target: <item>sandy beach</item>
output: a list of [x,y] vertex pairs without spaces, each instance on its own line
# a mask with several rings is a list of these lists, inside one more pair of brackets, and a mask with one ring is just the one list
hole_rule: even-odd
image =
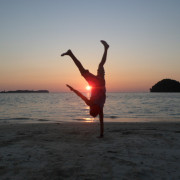
[[37,180],[41,179],[45,180],[74,179],[121,179],[125,180],[138,179],[180,179],[180,123],[105,123],[105,138],[97,138],[99,131],[99,123],[49,123],[33,124],[0,124],[0,179],[4,180],[8,179],[19,180]]

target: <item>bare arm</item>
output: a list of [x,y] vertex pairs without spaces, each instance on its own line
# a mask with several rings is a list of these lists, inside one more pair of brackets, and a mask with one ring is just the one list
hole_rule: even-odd
[[69,85],[65,85],[78,96],[89,106],[90,106],[90,100],[81,93],[70,86]]
[[104,118],[103,109],[101,109],[99,114],[100,126],[100,137],[103,137],[104,133],[104,119],[103,121]]

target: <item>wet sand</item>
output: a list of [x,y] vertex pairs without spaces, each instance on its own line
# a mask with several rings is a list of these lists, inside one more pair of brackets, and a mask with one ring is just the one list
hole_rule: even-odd
[[99,123],[59,123],[53,124],[43,123],[41,124],[0,124],[0,179],[27,180],[37,180],[41,179],[46,180],[73,179],[104,179],[121,179],[125,180],[156,179],[180,179],[180,123],[105,123],[105,138],[97,138],[99,131]]

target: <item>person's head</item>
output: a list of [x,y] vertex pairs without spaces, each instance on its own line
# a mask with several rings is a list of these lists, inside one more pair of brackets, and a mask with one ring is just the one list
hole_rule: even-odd
[[94,117],[95,117],[99,114],[100,110],[100,107],[98,105],[94,104],[95,105],[90,106],[90,115]]

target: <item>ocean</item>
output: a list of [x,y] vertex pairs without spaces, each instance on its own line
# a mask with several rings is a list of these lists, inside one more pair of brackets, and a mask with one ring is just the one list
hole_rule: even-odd
[[[24,93],[0,94],[0,123],[42,123],[49,122],[47,123],[56,122],[80,122],[84,121],[89,122],[99,121],[98,117],[92,118],[89,114],[89,107],[78,97],[73,93],[70,92],[66,93]],[[107,93],[106,102],[104,108],[104,122],[154,122],[161,121],[165,122],[180,121],[180,93]],[[89,97],[89,94],[84,93]]]

